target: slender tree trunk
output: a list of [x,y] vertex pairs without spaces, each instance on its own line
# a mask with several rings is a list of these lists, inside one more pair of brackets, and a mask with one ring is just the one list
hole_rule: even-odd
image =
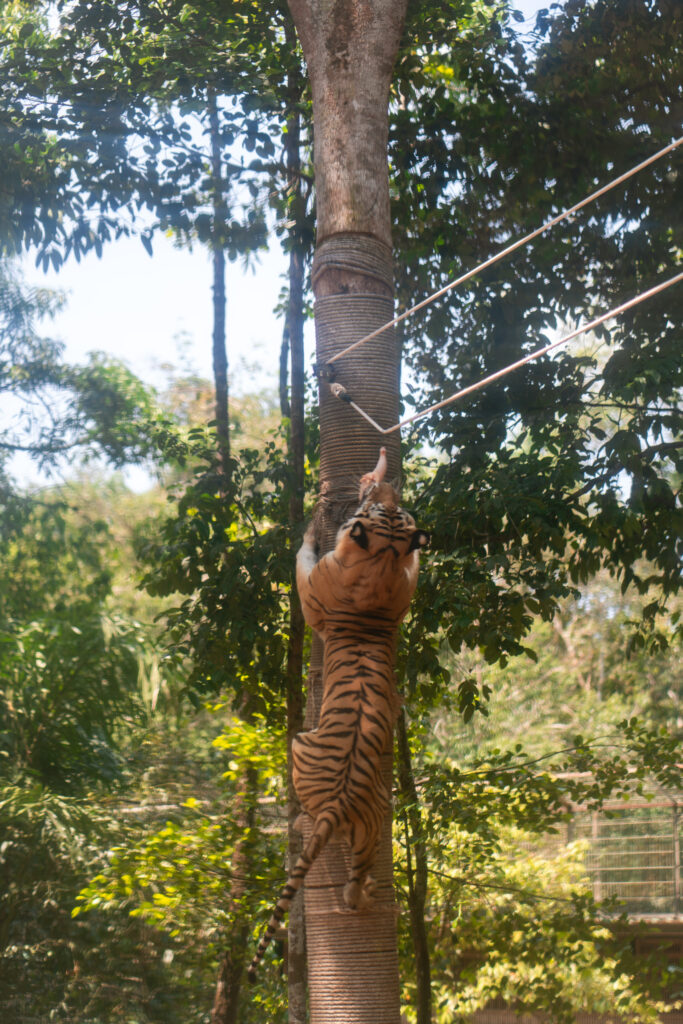
[[[314,149],[317,213],[317,241],[313,272],[318,367],[324,368],[333,355],[393,317],[393,284],[387,158],[389,84],[402,28],[407,0],[289,0],[289,4],[305,54],[313,97]],[[374,871],[378,883],[376,904],[369,910],[346,912],[341,894],[347,878],[347,844],[332,840],[309,874],[305,894],[310,1011],[312,1024],[398,1024],[400,1016],[395,902],[392,888],[391,823],[387,818]],[[347,406],[332,396],[325,378],[320,382],[321,540],[323,552],[332,546],[337,528],[357,502],[359,477],[374,467],[381,443],[386,444],[390,478],[400,475],[399,437],[391,434],[385,441]],[[334,365],[336,374],[354,399],[381,423],[394,424],[398,416],[398,360],[393,332],[387,332]],[[321,700],[322,646],[316,641],[311,663],[307,724],[314,723]],[[391,754],[385,755],[384,776],[391,787]]]
[[[211,1024],[238,1024],[239,1001],[243,971],[251,930],[250,921],[245,918],[242,902],[246,889],[247,879],[251,877],[253,862],[248,841],[240,840],[236,846],[231,865],[232,876],[228,906],[228,911],[233,923],[226,937],[225,949],[220,963],[211,1016]],[[254,832],[257,778],[255,769],[249,764],[243,775],[233,813],[240,833],[248,836]]]
[[[290,533],[294,542],[298,544],[304,515],[304,353],[303,336],[304,316],[303,305],[305,246],[302,239],[306,215],[301,179],[300,118],[296,108],[304,88],[299,73],[291,71],[288,80],[289,102],[291,113],[288,118],[285,151],[288,180],[287,184],[290,221],[289,292],[285,333],[291,358],[290,393],[287,397],[286,381],[280,383],[281,405],[284,397],[288,406],[290,423],[289,446],[290,486],[289,515]],[[293,739],[303,728],[303,697],[302,680],[304,633],[305,625],[295,581],[294,564],[292,564],[292,585],[290,593],[290,622],[287,661],[287,743],[288,765],[288,860],[290,867],[295,864],[302,850],[301,835],[297,825],[301,808],[293,785],[291,748]],[[306,961],[303,898],[300,892],[291,905],[288,923],[288,1008],[290,1024],[306,1024]],[[290,47],[297,46],[293,30],[290,26]]]
[[213,329],[212,344],[215,397],[215,416],[219,458],[221,471],[226,475],[230,452],[229,417],[228,365],[226,342],[226,304],[224,234],[227,217],[227,204],[223,179],[218,108],[215,94],[210,90],[208,98],[212,175],[213,212],[212,253],[213,287]]
[[429,948],[425,912],[428,876],[427,852],[424,840],[418,796],[413,773],[404,711],[402,711],[397,724],[397,747],[398,777],[405,827],[410,927],[415,959],[417,988],[416,1011],[417,1024],[431,1024],[432,991]]
[[279,370],[279,396],[280,412],[283,419],[289,419],[291,411],[288,382],[289,378],[289,317],[287,316],[284,324],[280,351]]
[[[226,339],[226,302],[224,236],[228,210],[223,179],[218,108],[215,94],[209,91],[208,102],[211,154],[213,207],[212,254],[213,284],[213,320],[212,343],[218,464],[223,480],[221,491],[228,493],[230,481],[230,451],[228,365]],[[232,865],[232,878],[227,909],[233,923],[226,936],[225,947],[220,963],[211,1016],[212,1024],[237,1024],[241,983],[251,923],[243,917],[242,902],[246,888],[246,880],[251,874],[252,859],[248,840],[240,840],[236,845]],[[245,837],[253,833],[256,801],[256,770],[248,764],[238,787],[239,792],[233,812],[237,828]],[[243,718],[248,716],[246,705],[240,713]]]

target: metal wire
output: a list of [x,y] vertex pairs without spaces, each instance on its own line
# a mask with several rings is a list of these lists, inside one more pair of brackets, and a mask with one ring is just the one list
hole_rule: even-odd
[[328,365],[336,361],[428,305],[529,242],[536,237],[627,180],[681,145],[683,141],[682,136],[645,160],[591,194],[573,206],[545,223],[541,226],[459,277],[406,311],[337,353],[328,360]]
[[683,280],[683,271],[673,277],[636,296],[587,323],[583,324],[565,336],[539,349],[478,381],[460,390],[446,398],[388,428],[383,428],[353,401],[343,385],[336,383],[330,384],[330,389],[335,396],[349,405],[382,435],[388,435],[479,389],[564,344],[581,334],[590,331],[607,320],[611,319],[671,286]]

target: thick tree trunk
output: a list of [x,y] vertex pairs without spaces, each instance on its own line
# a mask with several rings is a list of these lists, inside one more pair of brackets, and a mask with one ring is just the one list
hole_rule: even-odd
[[387,156],[388,127],[387,108],[392,71],[401,35],[407,0],[288,0],[304,52],[312,88],[314,121],[314,154],[318,243],[335,234],[350,232],[372,235],[387,246],[391,245]]
[[[317,243],[313,272],[318,367],[325,367],[331,357],[393,316],[393,284],[387,158],[387,110],[391,73],[401,33],[407,0],[288,0],[304,51],[313,93],[314,149],[317,213]],[[346,911],[341,892],[347,879],[347,844],[333,840],[309,874],[305,894],[311,1024],[399,1024],[399,999],[396,912],[392,883],[391,821],[386,819],[374,873],[378,883],[376,904],[369,910]],[[357,503],[359,477],[374,468],[381,443],[387,447],[389,479],[400,476],[399,438],[395,434],[384,440],[346,405],[333,398],[326,380],[320,381],[321,540],[323,552],[332,546],[337,528]],[[381,423],[394,424],[398,416],[398,362],[394,332],[387,332],[335,364],[335,373],[354,399]],[[311,664],[307,726],[314,725],[321,700],[322,646],[316,638]],[[391,753],[386,753],[384,771],[391,787]]]

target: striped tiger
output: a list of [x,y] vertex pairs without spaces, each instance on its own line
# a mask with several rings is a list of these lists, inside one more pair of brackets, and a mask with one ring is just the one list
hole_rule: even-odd
[[299,734],[292,743],[294,785],[304,811],[313,819],[313,832],[284,886],[248,971],[250,980],[311,866],[333,834],[345,835],[351,847],[350,877],[344,889],[344,901],[351,910],[370,904],[375,883],[370,874],[382,822],[389,808],[390,795],[381,777],[380,758],[391,746],[394,725],[400,705],[393,672],[396,629],[406,613],[417,582],[419,550],[428,543],[427,534],[416,528],[413,518],[399,506],[395,490],[382,480],[386,466],[383,449],[376,470],[361,479],[360,505],[354,515],[339,528],[334,549],[318,561],[312,527],[307,532],[297,558],[297,583],[306,622],[324,638],[324,692],[319,724],[316,730]]

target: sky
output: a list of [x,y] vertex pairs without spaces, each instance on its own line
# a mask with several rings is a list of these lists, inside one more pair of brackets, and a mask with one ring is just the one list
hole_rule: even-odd
[[[64,358],[71,363],[85,362],[89,352],[103,351],[122,360],[139,377],[162,392],[169,378],[169,368],[212,380],[212,270],[209,252],[198,246],[192,251],[175,247],[173,241],[160,233],[154,239],[151,258],[135,236],[105,245],[101,259],[89,254],[79,262],[70,259],[58,272],[36,268],[34,255],[24,257],[21,267],[25,283],[65,292],[67,303],[52,321],[44,321],[41,332],[64,343]],[[226,329],[231,389],[235,394],[277,388],[282,322],[273,314],[283,282],[286,260],[276,245],[246,269],[240,263],[228,264],[226,275],[227,306]],[[8,466],[13,476],[24,485],[42,484],[48,480],[26,456],[16,456]],[[129,488],[144,492],[153,482],[143,469],[131,466],[122,474]],[[49,478],[52,483],[70,471],[66,466]]]
[[[151,258],[136,237],[122,239],[105,246],[101,259],[90,253],[78,263],[72,259],[58,272],[38,269],[31,254],[22,261],[25,282],[62,291],[68,296],[65,308],[53,319],[48,332],[65,343],[65,359],[79,363],[92,351],[104,351],[124,360],[138,376],[157,387],[163,387],[166,379],[164,364],[190,369],[204,377],[211,379],[212,311],[212,268],[208,251],[198,246],[191,250],[177,248],[171,239],[159,233],[154,239]],[[277,387],[277,372],[282,326],[272,311],[277,302],[287,264],[276,247],[259,257],[251,268],[229,263],[226,275],[227,309],[227,340],[237,390]]]
[[[151,258],[137,237],[125,238],[105,246],[101,259],[91,253],[78,262],[71,258],[58,272],[36,268],[34,255],[28,254],[20,265],[26,284],[53,288],[67,294],[65,308],[46,326],[45,333],[64,342],[67,361],[83,362],[90,351],[103,351],[123,360],[134,373],[150,384],[162,390],[168,375],[164,365],[211,379],[212,275],[209,253],[198,245],[193,251],[176,248],[172,239],[159,233],[154,238]],[[227,339],[231,389],[235,394],[277,387],[282,324],[273,311],[285,279],[286,261],[274,239],[273,248],[260,256],[251,268],[229,263],[226,277],[227,305]],[[26,483],[41,479],[27,460],[17,460],[11,468]],[[530,29],[536,12],[545,5],[537,0],[516,0]],[[313,328],[306,331],[307,363],[313,361]],[[136,473],[129,473],[129,484],[136,487]],[[143,486],[145,477],[137,476],[137,486]]]

